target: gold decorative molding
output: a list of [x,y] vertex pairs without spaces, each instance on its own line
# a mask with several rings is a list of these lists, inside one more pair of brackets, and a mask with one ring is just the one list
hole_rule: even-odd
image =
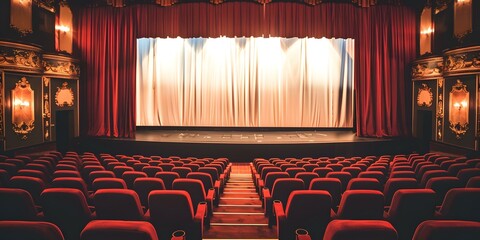
[[451,50],[444,53],[444,71],[445,75],[460,73],[464,74],[465,73],[471,73],[473,74],[480,73],[480,46],[472,46],[474,47],[469,47]]
[[456,134],[456,138],[459,139],[469,130],[469,93],[467,89],[467,85],[466,85],[457,78],[456,84],[453,85],[449,97],[449,127],[452,131],[452,132]]
[[415,79],[426,79],[431,78],[438,77],[442,76],[443,68],[443,58],[441,57],[435,57],[431,58],[421,59],[413,62],[412,71],[412,78]]
[[44,139],[47,141],[51,140],[50,139],[50,124],[51,118],[50,101],[49,97],[50,93],[49,88],[50,90],[50,78],[46,77],[42,77],[43,87],[43,113],[44,135]]
[[0,41],[0,68],[18,70],[26,72],[30,72],[41,73],[42,69],[41,59],[42,57],[41,53],[41,49],[33,46],[15,43],[9,42]]
[[48,54],[43,54],[43,66],[44,74],[51,75],[69,77],[73,77],[78,78],[80,74],[80,67],[78,61],[72,58],[64,56]]
[[29,81],[23,76],[16,84],[15,88],[11,90],[12,102],[12,117],[13,131],[18,134],[21,135],[23,140],[27,140],[27,135],[35,128],[34,124],[35,120],[34,97],[34,91],[31,87]]
[[65,81],[62,85],[62,87],[57,87],[57,91],[55,95],[55,102],[58,107],[70,107],[74,105],[74,93],[71,87],[68,87],[68,83],[66,82]]
[[444,78],[439,78],[437,84],[437,109],[436,116],[437,122],[436,126],[437,130],[437,140],[440,141],[443,139],[443,129],[444,113],[444,109],[443,92],[443,88]]
[[431,107],[433,103],[433,94],[430,87],[429,88],[427,84],[422,84],[422,86],[418,89],[417,100],[417,105],[421,107]]

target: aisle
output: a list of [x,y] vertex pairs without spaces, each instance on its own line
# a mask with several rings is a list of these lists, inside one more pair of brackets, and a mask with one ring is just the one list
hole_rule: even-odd
[[211,221],[211,228],[204,232],[204,239],[276,239],[276,232],[275,228],[268,229],[267,219],[264,215],[259,196],[255,190],[253,181],[251,177],[249,165],[245,163],[234,163],[232,167],[232,172],[220,200],[219,206],[214,209],[214,214]]

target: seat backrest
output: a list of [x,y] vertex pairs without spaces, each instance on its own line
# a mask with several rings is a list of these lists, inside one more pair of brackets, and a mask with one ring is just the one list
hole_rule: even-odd
[[385,206],[389,206],[396,191],[400,189],[415,189],[419,188],[417,182],[415,178],[389,178],[386,183],[383,191],[385,199]]
[[23,176],[15,176],[11,178],[9,182],[9,186],[13,188],[17,188],[25,190],[30,194],[36,204],[39,204],[40,196],[41,192],[45,189],[45,184],[41,179],[33,177]]
[[157,233],[155,229],[152,224],[144,221],[130,221],[108,220],[95,220],[90,222],[89,222],[85,228],[82,232],[80,238],[82,240],[102,240],[106,239],[125,240],[129,240],[133,239],[138,240],[158,240]]
[[147,177],[147,174],[143,172],[135,171],[125,171],[122,175],[122,179],[124,180],[126,184],[128,189],[133,189],[133,185],[136,178],[143,177]]
[[82,230],[88,222],[92,219],[92,215],[89,209],[86,198],[80,190],[67,188],[50,188],[43,191],[41,195],[41,200],[45,219],[57,225],[62,231],[66,239],[78,239]]
[[275,181],[272,188],[271,192],[271,196],[273,201],[278,200],[282,202],[285,205],[291,192],[295,190],[303,190],[304,188],[304,183],[301,179],[291,178],[280,178]]
[[360,220],[378,220],[383,219],[384,197],[382,192],[373,190],[346,190],[342,196],[337,215],[339,219]]
[[51,184],[53,188],[71,188],[80,190],[88,199],[89,194],[88,191],[87,186],[83,179],[78,177],[61,177],[53,179],[52,184]]
[[480,239],[480,222],[469,221],[449,220],[427,220],[418,225],[412,240],[449,240],[453,239],[464,240],[476,240]]
[[300,167],[291,167],[293,168],[288,168],[286,171],[289,175],[291,178],[295,178],[295,175],[298,173],[307,171],[304,168]]
[[463,187],[463,186],[459,179],[455,177],[436,177],[429,179],[429,180],[426,185],[425,188],[434,190],[436,193],[436,202],[437,206],[442,204],[446,194],[450,189]]
[[358,178],[373,178],[377,179],[381,184],[385,183],[385,178],[386,180],[384,173],[380,171],[370,171],[366,170],[368,171],[362,172],[358,175]]
[[315,222],[328,223],[330,219],[331,202],[331,198],[330,194],[326,191],[322,190],[295,190],[291,192],[291,193],[286,204],[285,211],[286,216],[289,222],[297,224],[304,222]]
[[304,185],[307,190],[309,189],[310,184],[313,179],[318,178],[318,174],[311,172],[300,172],[295,175],[295,178],[298,178],[304,181]]
[[362,169],[358,167],[353,167],[349,166],[351,167],[344,167],[342,170],[342,171],[347,172],[351,174],[352,178],[356,178],[361,171],[362,173]]
[[205,173],[201,172],[192,172],[188,174],[187,173],[187,178],[193,179],[197,179],[201,181],[202,181],[203,184],[206,191],[207,191],[212,188],[213,188],[214,185],[211,178],[210,174]]
[[417,225],[425,220],[433,218],[436,206],[435,201],[435,192],[430,189],[399,189],[394,195],[391,206],[387,215],[387,220],[393,224],[399,233],[400,239],[411,239]]
[[349,181],[346,190],[372,190],[383,191],[383,187],[377,179],[369,178],[354,178]]
[[38,220],[38,213],[35,206],[34,202],[30,194],[26,190],[20,189],[0,188],[0,220]]
[[74,177],[81,178],[81,176],[79,172],[78,171],[66,170],[56,170],[53,174],[53,178],[66,177]]
[[170,171],[175,172],[179,174],[180,178],[186,178],[187,174],[193,171],[190,168],[186,167],[175,167]]
[[143,220],[144,216],[139,197],[135,191],[128,189],[101,189],[96,191],[94,196],[95,206],[96,213],[97,219],[108,220]]
[[151,191],[156,190],[165,190],[165,186],[163,180],[159,178],[146,177],[142,177],[140,178],[136,178],[134,182],[134,186],[133,188],[137,193],[143,206],[148,206],[148,196]]
[[38,178],[41,179],[46,185],[50,180],[50,178],[43,172],[38,170],[28,169],[20,169],[16,174],[16,176],[26,176]]
[[312,180],[309,187],[309,190],[324,190],[330,193],[330,194],[332,198],[332,206],[335,207],[340,203],[341,196],[342,190],[342,185],[340,180],[336,178],[318,178]]
[[98,178],[94,180],[92,184],[92,188],[95,192],[96,191],[100,189],[128,189],[124,180],[119,178]]
[[203,185],[202,181],[196,179],[192,179],[180,178],[174,180],[172,187],[173,190],[183,190],[189,193],[191,201],[192,201],[194,212],[196,212],[197,207],[200,202],[204,202],[206,198],[206,192]]
[[342,183],[342,191],[345,191],[347,187],[349,182],[352,178],[351,174],[347,172],[331,172],[326,175],[326,178],[335,178],[339,179]]
[[320,178],[326,177],[327,174],[334,171],[332,168],[328,167],[320,167],[313,169],[313,172],[318,174]]
[[192,202],[188,193],[188,192],[181,190],[155,190],[150,193],[148,201],[149,203],[150,217],[150,221],[156,226],[158,225],[183,226],[186,224],[192,224],[194,214]]
[[133,167],[123,166],[115,166],[112,171],[113,171],[116,177],[118,178],[122,178],[123,173],[127,171],[134,171]]
[[267,167],[263,167],[260,173],[260,175],[261,179],[265,180],[266,175],[271,172],[282,172],[282,169],[279,167],[269,166]]
[[469,165],[466,163],[457,163],[450,165],[448,168],[448,172],[450,176],[456,176],[460,170],[464,169],[469,168]]
[[478,168],[469,168],[465,169],[461,169],[457,174],[457,177],[463,185],[466,185],[470,179],[471,178],[476,176],[480,176],[480,169]]
[[323,240],[353,240],[351,239],[362,240],[379,239],[384,240],[398,240],[397,232],[393,226],[389,222],[380,220],[333,220],[328,224]]
[[2,239],[10,239],[33,240],[65,240],[61,231],[57,226],[53,224],[48,222],[28,221],[0,221],[0,235]]
[[478,205],[480,202],[480,188],[453,188],[447,192],[447,193],[439,211],[440,214],[443,219],[460,220],[476,221],[480,221],[480,208]]
[[431,170],[424,172],[422,177],[421,178],[419,185],[422,188],[424,188],[429,180],[432,178],[439,177],[443,177],[448,176],[448,172],[442,169],[443,170]]
[[277,179],[285,178],[289,178],[289,174],[285,172],[270,172],[272,173],[268,173],[265,177],[265,180],[264,187],[269,189],[272,190],[274,184]]
[[466,187],[469,188],[480,188],[480,176],[475,176],[477,177],[471,177],[469,181],[467,182]]
[[164,171],[162,172],[157,172],[155,175],[156,178],[159,178],[163,180],[165,187],[167,190],[171,190],[172,188],[173,181],[178,178],[180,178],[180,176],[179,174],[175,172]]
[[218,180],[219,180],[220,174],[217,169],[213,167],[209,167],[205,166],[206,167],[200,167],[198,171],[201,172],[207,173],[211,175],[212,179],[213,183],[214,182]]

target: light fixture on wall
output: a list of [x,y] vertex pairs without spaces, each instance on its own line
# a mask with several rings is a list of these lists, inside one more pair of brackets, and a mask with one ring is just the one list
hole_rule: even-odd
[[421,34],[428,37],[432,35],[434,32],[434,28],[430,27],[428,27],[428,28],[421,31],[420,34]]
[[469,119],[469,93],[467,90],[467,86],[459,80],[457,80],[456,84],[452,86],[452,89],[449,95],[450,99],[449,100],[449,121],[450,125],[449,127],[452,131],[452,132],[456,134],[457,139],[460,139],[462,135],[466,133],[468,129]]
[[16,84],[15,88],[11,90],[12,104],[12,119],[13,129],[16,134],[22,135],[22,139],[27,139],[27,135],[34,129],[35,114],[34,109],[34,92],[31,87],[30,84],[24,76]]
[[62,32],[62,33],[66,33],[70,31],[70,27],[62,25],[56,25],[55,28],[55,30]]

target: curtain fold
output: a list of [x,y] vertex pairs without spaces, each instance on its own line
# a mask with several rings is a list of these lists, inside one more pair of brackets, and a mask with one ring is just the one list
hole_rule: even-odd
[[[82,102],[82,132],[88,135],[130,137],[134,136],[135,120],[135,39],[142,37],[216,37],[223,36],[232,37],[251,36],[256,37],[269,36],[280,37],[355,38],[355,73],[356,123],[357,135],[382,137],[387,136],[405,136],[410,134],[410,117],[408,65],[415,56],[415,39],[416,17],[414,11],[403,6],[378,5],[367,8],[360,8],[350,4],[324,3],[313,6],[296,3],[280,2],[270,3],[264,6],[248,2],[227,2],[219,5],[214,5],[207,3],[186,3],[164,8],[154,5],[138,5],[122,8],[90,8],[82,9],[75,14],[76,22],[76,46],[79,50],[79,55],[84,65],[82,76],[83,85]],[[109,58],[119,54],[117,60]]]

